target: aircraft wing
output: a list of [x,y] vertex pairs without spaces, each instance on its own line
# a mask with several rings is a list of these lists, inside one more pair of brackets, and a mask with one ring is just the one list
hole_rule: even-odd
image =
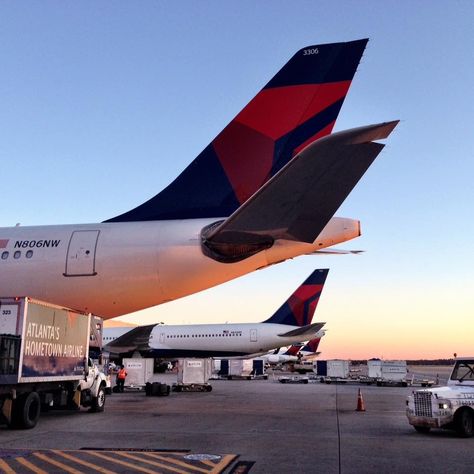
[[325,325],[324,321],[303,326],[285,333],[278,334],[279,337],[289,337],[302,336],[302,340],[304,340],[304,336],[309,338],[314,337],[315,333],[316,333]]
[[129,331],[103,347],[104,350],[109,352],[121,354],[119,353],[130,352],[136,350],[146,350],[150,348],[149,345],[150,335],[156,324],[135,327]]
[[242,259],[243,247],[250,250],[243,258],[271,246],[276,239],[283,239],[311,243],[315,240],[351,191],[381,151],[385,145],[373,141],[387,138],[399,121],[392,121],[348,130],[332,134],[311,143],[298,154],[227,219],[204,230],[203,235],[203,246],[225,260],[226,255],[232,261],[238,253]]

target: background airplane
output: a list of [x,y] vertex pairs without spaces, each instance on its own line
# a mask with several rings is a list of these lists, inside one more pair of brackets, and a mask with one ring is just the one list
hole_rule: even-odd
[[98,224],[0,228],[0,295],[26,295],[57,304],[110,318],[153,306],[191,294],[298,255],[310,254],[361,235],[358,220],[332,217],[384,146],[373,141],[389,136],[397,122],[383,123],[330,135],[367,41],[358,41],[311,46],[300,50],[191,164],[167,188],[145,203],[125,213]]
[[315,336],[317,336],[306,343],[294,344],[286,350],[278,349],[273,352],[273,353],[262,356],[266,363],[270,364],[270,365],[287,363],[292,362],[298,362],[301,360],[310,360],[320,354],[317,349],[322,338],[325,334],[325,332],[322,328]]
[[312,319],[320,298],[329,269],[320,269],[314,271],[293,293],[283,305],[268,319],[260,323],[220,324],[176,325],[164,325],[158,324],[136,327],[104,346],[104,350],[116,355],[138,351],[144,356],[158,358],[203,357],[238,357],[268,352],[271,349],[306,340],[315,336],[325,323],[312,323]]

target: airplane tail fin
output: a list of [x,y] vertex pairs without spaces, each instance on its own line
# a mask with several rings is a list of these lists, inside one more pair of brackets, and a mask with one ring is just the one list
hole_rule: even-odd
[[307,342],[307,343],[301,350],[301,352],[316,353],[322,337],[318,337],[313,339]]
[[322,292],[329,269],[317,269],[306,279],[280,308],[268,319],[263,323],[272,323],[289,325],[294,326],[306,326],[311,324],[321,293]]
[[301,344],[295,344],[291,346],[288,349],[284,354],[284,355],[295,356],[297,355],[300,350],[301,350],[303,345]]
[[298,51],[249,103],[173,182],[161,192],[146,202],[131,210],[106,221],[112,222],[221,217],[229,216],[295,156],[300,151],[313,141],[331,133],[368,40],[363,39],[350,42],[309,46]]

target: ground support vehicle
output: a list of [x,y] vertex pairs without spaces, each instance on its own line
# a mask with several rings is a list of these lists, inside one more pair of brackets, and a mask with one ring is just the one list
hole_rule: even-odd
[[412,376],[411,379],[407,379],[407,383],[410,387],[411,386],[432,387],[434,385],[438,385],[439,381],[431,380],[433,379],[421,378],[415,378],[415,376]]
[[208,382],[211,375],[212,365],[211,359],[188,359],[178,359],[178,380],[176,384],[173,384],[172,390],[176,392],[187,392],[194,391],[209,392],[212,390],[212,386]]
[[277,378],[280,383],[289,384],[308,384],[309,382],[309,377],[305,376],[281,376]]
[[41,411],[53,408],[74,408],[87,407],[98,413],[104,409],[106,396],[107,376],[88,358],[91,329],[91,315],[77,312],[26,297],[18,298],[1,297],[0,302],[0,407],[2,419],[12,428],[33,428],[37,423]]
[[295,372],[302,374],[308,373],[314,371],[314,366],[313,361],[305,361],[301,360],[290,365],[290,369]]
[[418,390],[413,392],[407,399],[407,407],[406,412],[409,422],[418,432],[427,433],[432,428],[454,429],[461,437],[470,437],[474,435],[474,357],[456,358],[447,386]]

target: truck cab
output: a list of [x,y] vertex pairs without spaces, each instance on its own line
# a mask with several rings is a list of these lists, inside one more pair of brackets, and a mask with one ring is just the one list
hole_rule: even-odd
[[85,376],[79,383],[77,389],[78,393],[76,401],[77,406],[90,407],[92,411],[100,412],[104,410],[105,400],[105,395],[110,387],[110,377],[104,374],[100,367],[98,366],[89,357],[88,361]]
[[432,428],[454,429],[461,437],[472,437],[474,433],[474,357],[461,357],[455,359],[455,363],[446,386],[414,391],[407,399],[407,415],[409,423],[414,426],[415,430],[422,433],[427,433]]

